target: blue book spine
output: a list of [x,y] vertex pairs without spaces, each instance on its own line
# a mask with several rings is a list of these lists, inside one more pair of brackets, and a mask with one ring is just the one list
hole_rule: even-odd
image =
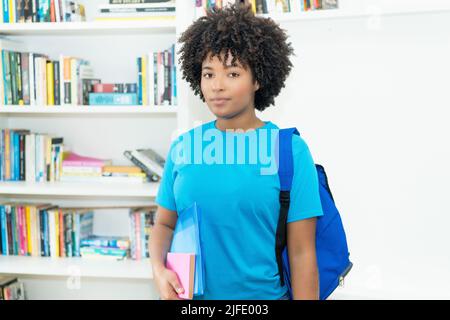
[[19,139],[20,137],[18,133],[15,133],[14,138],[14,154],[15,160],[14,165],[15,177],[15,181],[19,181],[20,175],[20,143]]
[[4,255],[8,255],[8,244],[7,229],[7,225],[5,209],[3,205],[1,206],[0,207],[0,213],[1,227],[2,247],[2,254]]
[[5,23],[9,23],[9,5],[8,0],[3,0],[3,22]]
[[14,166],[14,131],[12,130],[10,130],[10,135],[9,142],[8,142],[10,146],[10,181],[14,181],[15,179],[14,171],[15,173]]
[[75,233],[74,254],[75,257],[79,257],[80,255],[80,214],[76,214],[74,215]]
[[49,239],[49,221],[48,212],[46,211],[44,211],[44,245],[45,255],[46,257],[50,256]]
[[11,228],[13,247],[13,255],[18,255],[18,242],[17,244],[18,238],[17,230],[16,209],[15,211],[16,208],[12,206],[11,209]]
[[141,105],[142,105],[142,89],[143,91],[142,84],[142,58],[140,57],[137,58],[138,76],[138,104]]

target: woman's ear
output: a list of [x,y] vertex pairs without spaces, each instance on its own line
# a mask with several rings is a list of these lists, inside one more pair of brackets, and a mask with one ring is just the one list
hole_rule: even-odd
[[260,86],[258,82],[256,80],[255,85],[255,91],[259,90]]

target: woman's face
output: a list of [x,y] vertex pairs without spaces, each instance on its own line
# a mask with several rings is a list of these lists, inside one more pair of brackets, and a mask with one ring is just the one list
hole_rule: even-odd
[[217,56],[213,57],[209,54],[202,64],[201,83],[201,89],[206,102],[210,110],[216,117],[228,119],[232,118],[242,113],[250,108],[254,108],[254,97],[255,91],[259,89],[259,83],[253,83],[252,73],[250,68],[244,69],[243,65],[236,59],[235,65],[231,65],[232,57],[230,52],[225,68],[223,64],[224,54],[221,55],[222,63]]

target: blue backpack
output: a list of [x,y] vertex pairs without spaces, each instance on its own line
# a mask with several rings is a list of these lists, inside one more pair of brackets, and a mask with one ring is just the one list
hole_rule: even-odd
[[[320,300],[324,300],[341,284],[353,265],[350,261],[345,232],[342,223],[339,213],[335,205],[334,200],[329,187],[327,177],[323,166],[317,164],[315,165],[318,175],[320,196],[323,212],[323,216],[317,217],[316,232],[316,252],[319,277],[319,296]],[[290,193],[293,177],[292,134],[300,135],[296,128],[279,129],[279,163],[278,170],[280,182],[280,213],[277,227],[276,240],[276,256],[280,276],[281,286],[285,283],[288,288],[290,297],[292,300],[292,290],[291,286],[289,261],[287,249],[287,219],[290,201]]]

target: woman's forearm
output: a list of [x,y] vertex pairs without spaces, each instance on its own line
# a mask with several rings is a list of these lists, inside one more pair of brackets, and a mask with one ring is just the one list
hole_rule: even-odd
[[318,271],[316,259],[316,256],[312,254],[300,254],[290,258],[291,272],[291,282],[293,293],[293,300],[319,300],[319,286]]
[[173,235],[173,229],[163,224],[158,223],[153,226],[150,242],[150,254],[153,272],[158,272],[165,267],[165,261],[168,250],[169,251]]

